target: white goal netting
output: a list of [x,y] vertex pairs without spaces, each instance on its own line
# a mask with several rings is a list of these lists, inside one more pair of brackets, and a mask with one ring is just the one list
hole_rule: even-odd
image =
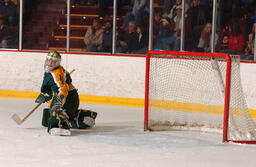
[[[226,95],[225,96],[227,64],[225,58],[214,58],[210,56],[203,56],[191,55],[187,56],[167,54],[165,55],[150,55],[148,93],[148,129],[153,130],[187,129],[203,130],[204,129],[219,129],[222,133],[224,116],[224,102]],[[248,110],[245,98],[243,93],[240,76],[240,61],[239,57],[232,57],[231,70],[231,79],[229,109],[227,132],[226,136],[228,140],[248,141],[252,140],[256,140],[256,127],[255,120]]]

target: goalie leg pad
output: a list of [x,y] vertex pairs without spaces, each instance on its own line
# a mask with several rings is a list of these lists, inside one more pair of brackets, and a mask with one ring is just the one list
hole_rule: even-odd
[[53,128],[69,129],[70,127],[70,122],[68,121],[68,117],[66,113],[64,112],[66,111],[61,110],[57,110],[55,111],[51,111],[50,114],[50,118],[48,120],[48,131],[50,134],[50,130]]
[[50,109],[49,108],[45,108],[43,111],[42,122],[42,126],[47,127],[48,127],[48,121],[50,117]]
[[95,125],[95,119],[94,119],[91,117],[84,117],[83,122],[84,124],[91,128],[92,127]]
[[76,118],[76,122],[78,130],[79,129],[85,129],[92,128],[95,124],[95,120],[97,116],[97,113],[89,110],[79,110],[78,114]]

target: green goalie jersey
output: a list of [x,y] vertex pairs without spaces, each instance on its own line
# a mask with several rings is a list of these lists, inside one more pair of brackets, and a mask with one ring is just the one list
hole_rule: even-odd
[[43,82],[41,88],[41,92],[45,94],[47,94],[51,96],[55,94],[59,94],[58,95],[63,97],[65,102],[66,97],[68,96],[68,92],[74,89],[76,89],[75,88],[72,83],[72,79],[69,73],[61,66],[58,67],[50,72],[45,72],[44,75]]

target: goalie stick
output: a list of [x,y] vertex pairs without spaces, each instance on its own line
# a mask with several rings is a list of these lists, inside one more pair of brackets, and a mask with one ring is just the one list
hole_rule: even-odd
[[33,110],[32,108],[32,112],[31,110],[22,120],[15,112],[11,117],[18,125],[21,125],[34,111],[44,102],[41,102],[38,104],[37,105]]
[[[35,106],[22,120],[15,112],[11,117],[18,125],[21,125],[34,111],[44,102],[41,102]],[[74,69],[70,71],[70,74],[74,72],[76,70]]]

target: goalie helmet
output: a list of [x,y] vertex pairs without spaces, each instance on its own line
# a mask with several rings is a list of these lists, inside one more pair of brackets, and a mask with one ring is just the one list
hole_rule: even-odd
[[45,61],[44,68],[45,72],[49,72],[58,67],[59,65],[60,67],[61,59],[61,55],[56,51],[52,51],[48,53]]

